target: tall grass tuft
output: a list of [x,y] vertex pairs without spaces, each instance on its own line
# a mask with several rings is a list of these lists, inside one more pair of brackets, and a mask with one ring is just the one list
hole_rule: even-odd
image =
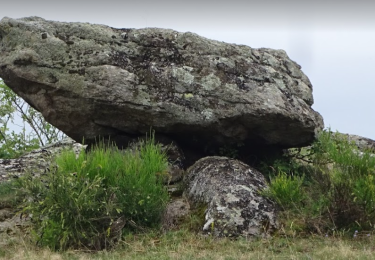
[[[268,166],[278,172],[281,164],[283,171],[270,179],[269,188],[262,193],[273,199],[282,206],[285,223],[299,223],[297,229],[306,232],[328,233],[334,230],[365,230],[374,229],[375,221],[375,157],[372,151],[360,151],[356,145],[348,141],[347,137],[329,131],[322,131],[311,147],[298,150],[298,152],[289,152],[284,158],[275,160],[275,164]],[[280,161],[289,161],[290,162],[280,164]],[[296,164],[302,166],[296,168]]]
[[78,248],[101,249],[111,247],[121,234],[122,230],[136,231],[158,227],[163,212],[168,199],[168,193],[162,182],[161,174],[167,170],[167,157],[155,143],[153,135],[145,141],[140,143],[137,149],[131,150],[120,150],[114,145],[100,140],[87,155],[83,150],[78,156],[72,151],[66,151],[56,158],[57,170],[39,178],[26,178],[23,183],[28,195],[25,211],[33,215],[34,233],[39,244],[49,247],[54,250],[63,250],[69,248]]

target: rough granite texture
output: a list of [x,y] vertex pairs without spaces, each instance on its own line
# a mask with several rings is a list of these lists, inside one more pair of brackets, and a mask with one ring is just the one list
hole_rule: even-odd
[[322,117],[310,107],[313,103],[312,85],[297,63],[289,59],[285,51],[261,48],[254,49],[247,46],[231,44],[207,39],[190,32],[183,33],[167,29],[150,28],[140,29],[117,29],[106,26],[86,23],[70,23],[47,21],[38,17],[15,19],[4,17],[0,22],[0,76],[8,86],[35,108],[41,111],[46,120],[80,143],[84,136],[86,144],[98,136],[113,136],[113,141],[122,136],[143,135],[152,127],[159,133],[169,134],[180,140],[184,140],[201,145],[212,143],[219,145],[234,143],[257,143],[287,147],[303,146],[314,140],[315,132],[323,127]]
[[375,140],[372,140],[372,139],[360,136],[351,134],[347,134],[339,133],[339,135],[343,136],[343,137],[348,139],[349,142],[354,142],[361,152],[362,151],[366,151],[375,152]]
[[276,212],[276,205],[272,202],[264,197],[260,196],[258,192],[266,188],[266,182],[262,174],[249,166],[239,161],[225,157],[206,157],[198,161],[188,169],[185,180],[186,185],[185,194],[192,208],[197,207],[207,207],[205,214],[205,223],[202,230],[215,236],[226,236],[230,237],[245,236],[267,236],[270,232],[275,231],[278,227]]
[[0,159],[0,182],[8,180],[19,177],[26,173],[30,173],[34,176],[38,176],[50,170],[50,167],[52,163],[54,158],[64,150],[67,149],[71,149],[78,155],[86,146],[80,144],[69,138],[60,141],[43,147],[32,151],[18,158],[14,159]]

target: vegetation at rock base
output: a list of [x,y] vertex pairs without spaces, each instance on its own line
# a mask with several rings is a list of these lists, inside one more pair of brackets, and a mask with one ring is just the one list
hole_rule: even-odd
[[[40,147],[41,146],[61,140],[65,135],[59,130],[44,120],[43,116],[29,105],[20,97],[15,94],[10,88],[6,86],[0,78],[0,158],[14,158],[24,153]],[[19,123],[20,132],[10,128],[12,124],[17,124]],[[21,122],[15,122],[16,117],[21,117]]]
[[56,158],[56,169],[38,178],[27,176],[21,180],[22,186],[26,193],[24,213],[32,215],[33,233],[38,244],[56,250],[64,250],[68,248],[82,248],[99,250],[112,247],[119,238],[124,230],[135,232],[157,227],[169,198],[168,193],[162,182],[163,175],[167,168],[167,159],[158,145],[154,144],[153,136],[144,142],[135,150],[120,151],[115,145],[105,143],[101,141],[89,152],[82,151],[78,156],[72,151],[66,151]]
[[[320,133],[317,140],[309,147],[287,150],[283,156],[264,162],[259,170],[269,179],[269,187],[261,193],[278,203],[280,210],[279,220],[281,224],[280,230],[269,239],[242,238],[235,240],[214,238],[197,233],[202,223],[204,207],[189,215],[182,221],[180,229],[172,232],[162,232],[157,228],[169,196],[161,181],[166,170],[167,159],[154,142],[153,136],[132,151],[121,151],[110,144],[101,142],[88,153],[83,152],[77,155],[71,151],[64,152],[56,160],[56,167],[38,179],[27,175],[18,181],[0,183],[0,208],[17,208],[23,212],[23,216],[32,215],[32,227],[18,233],[4,232],[0,233],[0,259],[250,259],[373,259],[374,250],[375,188],[375,157],[372,151],[361,151],[343,135],[327,130]],[[19,111],[26,105],[0,81],[0,158],[16,157],[25,152],[61,138],[59,131],[46,123],[41,115],[29,108]],[[23,125],[21,133],[10,132],[9,127],[17,111],[22,114]],[[236,150],[224,147],[220,152],[236,157]],[[26,135],[26,126],[28,122],[34,123],[33,132]],[[116,250],[96,252],[99,249],[111,249],[116,244]]]
[[0,259],[11,260],[27,259],[32,260],[48,260],[52,259],[59,260],[105,260],[124,260],[169,259],[186,260],[190,259],[207,260],[245,260],[252,259],[256,260],[289,259],[299,260],[320,259],[339,260],[356,259],[367,260],[374,259],[374,246],[375,241],[373,237],[355,238],[343,238],[339,236],[333,237],[324,237],[312,236],[308,238],[294,237],[275,237],[267,239],[250,239],[242,238],[235,240],[226,238],[216,239],[195,234],[185,230],[181,230],[163,234],[152,232],[125,236],[115,250],[97,252],[70,250],[63,252],[55,252],[45,248],[43,249],[30,243],[21,237],[20,242],[14,241],[0,241]]
[[[137,153],[120,151],[116,148],[100,144],[87,155],[82,153],[77,156],[72,152],[66,151],[57,160],[58,167],[55,174],[49,174],[40,179],[24,180],[28,194],[28,205],[26,209],[33,213],[34,224],[33,233],[38,242],[37,246],[45,245],[54,250],[72,248],[101,249],[110,247],[116,242],[116,251],[106,252],[94,255],[69,250],[57,256],[66,259],[125,259],[146,259],[152,257],[167,259],[188,259],[199,254],[201,259],[246,259],[250,256],[255,259],[276,259],[282,256],[294,259],[308,259],[316,257],[320,259],[344,259],[356,256],[362,259],[371,259],[374,239],[372,194],[374,183],[371,177],[374,170],[374,158],[369,151],[359,151],[355,144],[350,143],[341,136],[325,130],[311,147],[300,149],[291,149],[282,157],[264,164],[263,171],[267,171],[270,182],[269,188],[262,193],[278,202],[281,210],[279,219],[282,225],[281,229],[270,239],[233,240],[205,237],[195,233],[194,223],[200,223],[200,217],[190,216],[180,230],[164,233],[152,228],[157,226],[161,211],[157,212],[169,198],[166,194],[163,200],[155,201],[155,211],[147,212],[151,205],[148,199],[147,187],[156,187],[158,173],[165,171],[166,160],[151,142],[145,142]],[[116,164],[118,156],[123,161],[134,154],[137,167],[143,168],[146,160],[154,178],[151,185],[139,184],[137,192],[132,192],[132,187],[119,183],[118,174],[127,174],[119,169],[122,163]],[[17,256],[9,251],[3,251],[3,255],[16,257],[32,254],[29,259],[44,258],[40,254],[50,257],[55,254],[47,249],[41,251],[31,243],[27,241],[22,243]],[[122,236],[111,237],[112,224],[119,220],[123,220],[124,231]],[[125,196],[125,192],[131,192],[133,200],[129,201]],[[125,185],[121,193],[118,185]],[[158,191],[165,192],[161,184]],[[150,178],[138,178],[144,181]],[[147,161],[147,156],[154,158]],[[154,163],[165,160],[162,164]],[[112,175],[116,171],[123,172]]]
[[284,158],[279,158],[263,168],[263,172],[268,171],[270,182],[269,188],[262,193],[278,202],[282,210],[280,219],[287,232],[308,233],[314,233],[331,235],[336,232],[341,232],[345,231],[351,233],[355,231],[373,231],[375,222],[375,157],[372,151],[360,151],[356,144],[348,141],[347,137],[327,130],[321,132],[317,140],[308,148],[288,150]]

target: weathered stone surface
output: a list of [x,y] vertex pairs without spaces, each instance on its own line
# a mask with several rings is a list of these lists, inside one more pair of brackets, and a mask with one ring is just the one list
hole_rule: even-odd
[[168,203],[162,218],[162,229],[165,231],[169,231],[175,229],[177,229],[181,223],[182,218],[186,217],[190,212],[190,206],[188,202],[187,202],[185,198],[175,198]]
[[348,139],[349,142],[354,142],[358,148],[362,151],[369,150],[373,152],[375,152],[375,140],[372,140],[372,139],[360,136],[351,134],[346,134],[340,133],[338,134]]
[[249,166],[237,160],[231,159],[224,157],[207,157],[198,161],[188,169],[186,176],[186,187],[185,194],[192,208],[197,207],[207,207],[205,214],[205,223],[202,230],[217,236],[264,236],[278,228],[278,224],[276,216],[276,207],[274,203],[259,195],[258,191],[263,190],[266,186],[266,182],[262,174]]
[[13,212],[10,216],[9,214],[6,219],[2,220],[0,220],[0,237],[2,233],[6,233],[8,235],[16,234],[17,230],[23,230],[30,226],[31,225],[30,218],[28,217],[22,216],[22,214],[18,212],[17,214]]
[[77,155],[81,150],[87,147],[69,138],[63,140],[32,151],[16,159],[0,159],[0,182],[3,181],[8,180],[12,178],[16,178],[27,172],[37,176],[48,171],[54,157],[59,154],[62,150],[67,149],[73,149]]
[[10,218],[14,216],[15,214],[14,210],[9,208],[1,208],[0,211],[0,222]]
[[122,140],[124,136],[143,135],[152,127],[158,132],[171,135],[180,143],[185,140],[202,148],[211,144],[220,145],[234,143],[257,143],[291,147],[302,146],[312,141],[317,130],[323,127],[322,117],[310,107],[313,103],[312,85],[297,63],[289,59],[284,50],[256,49],[241,45],[229,44],[207,39],[190,32],[182,33],[172,30],[152,28],[138,29],[118,29],[85,23],[68,23],[48,21],[37,17],[14,19],[4,17],[0,23],[0,76],[6,84],[35,108],[40,111],[47,120],[78,142],[84,137],[87,144],[98,136],[112,136],[112,140]]

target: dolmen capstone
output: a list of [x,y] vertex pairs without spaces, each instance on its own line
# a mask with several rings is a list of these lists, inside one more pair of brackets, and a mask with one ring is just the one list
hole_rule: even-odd
[[312,84],[296,62],[290,60],[285,51],[264,48],[256,49],[250,47],[211,40],[190,32],[181,33],[170,29],[148,28],[141,29],[113,28],[103,25],[49,21],[36,17],[16,19],[5,17],[0,22],[0,76],[8,86],[37,110],[41,112],[47,121],[78,142],[84,139],[87,145],[98,136],[111,136],[114,141],[125,142],[131,137],[143,135],[152,127],[156,132],[170,136],[180,143],[184,142],[203,148],[212,145],[220,146],[239,143],[244,144],[278,145],[284,147],[294,147],[309,144],[314,138],[316,132],[324,127],[322,117],[310,107],[313,103]]
[[[243,147],[245,155],[251,150],[258,156],[267,146],[279,149],[309,145],[324,126],[322,116],[312,109],[313,102],[312,85],[297,63],[291,60],[284,51],[265,48],[255,49],[250,47],[211,40],[190,32],[179,32],[170,29],[150,28],[139,29],[125,28],[114,28],[102,25],[48,21],[38,17],[15,19],[4,17],[0,22],[0,76],[9,87],[43,115],[46,120],[77,142],[84,142],[90,146],[99,138],[109,138],[121,147],[127,146],[131,141],[152,131],[170,139],[181,146],[183,153],[172,160],[178,174],[166,182],[178,181],[184,176],[186,198],[181,198],[175,206],[182,209],[182,215],[188,214],[190,208],[205,207],[203,232],[219,236],[263,236],[271,233],[278,228],[275,204],[258,193],[267,186],[261,173],[243,162],[225,157],[214,156],[202,158],[201,154],[214,154],[219,150],[232,154],[238,152],[232,147]],[[185,174],[180,174],[181,168],[191,166]],[[172,227],[176,223],[173,219],[166,224]],[[22,163],[17,161],[15,168]]]

